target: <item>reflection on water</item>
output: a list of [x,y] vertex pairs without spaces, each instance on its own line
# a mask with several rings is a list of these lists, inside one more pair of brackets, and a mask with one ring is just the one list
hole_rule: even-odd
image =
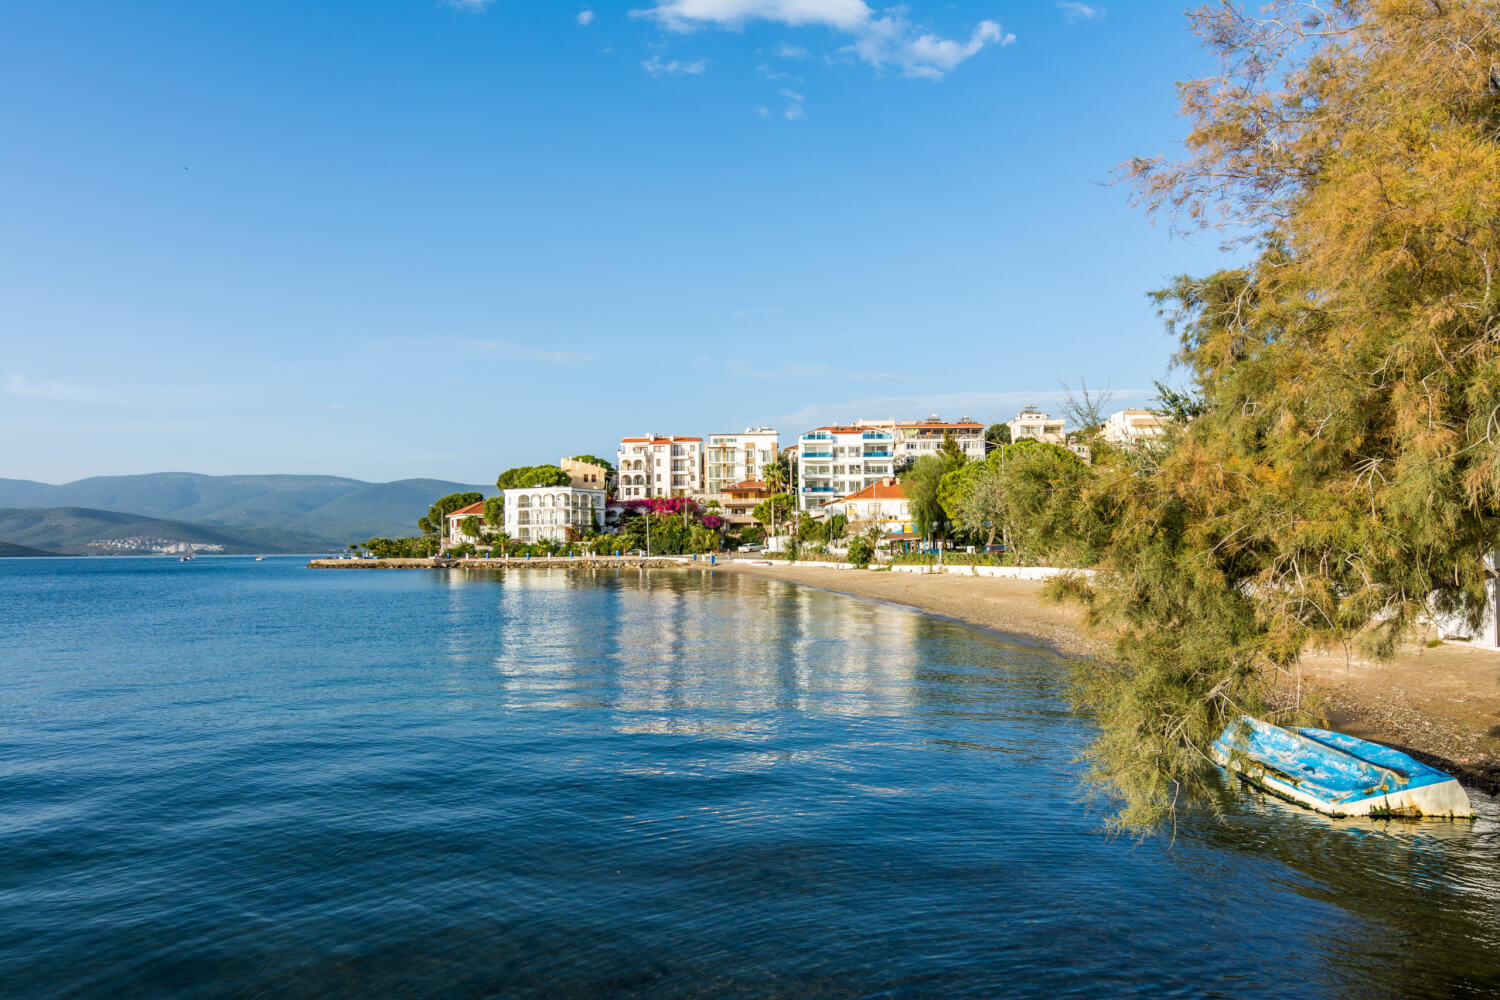
[[194,562],[79,560],[0,563],[0,796],[0,994],[45,995],[778,996],[1496,996],[1500,985],[1500,807],[1480,795],[1478,823],[1417,825],[1329,819],[1248,794],[1226,797],[1226,819],[1185,814],[1173,840],[1111,840],[1079,803],[1077,752],[1090,733],[1064,702],[1064,665],[1046,653],[899,608],[756,579],[665,571],[461,573],[307,572],[290,563],[205,558]]

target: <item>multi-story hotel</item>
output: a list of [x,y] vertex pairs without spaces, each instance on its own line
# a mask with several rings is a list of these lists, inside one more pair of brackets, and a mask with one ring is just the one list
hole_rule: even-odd
[[861,420],[855,422],[855,426],[890,431],[894,437],[894,460],[898,466],[910,463],[923,456],[936,454],[945,438],[951,436],[959,446],[968,461],[979,460],[985,457],[985,425],[964,417],[957,422],[945,422],[935,415],[923,421]]
[[798,505],[802,511],[816,511],[827,501],[852,494],[893,474],[895,439],[892,432],[881,428],[853,426],[827,426],[802,434],[798,441]]
[[778,433],[770,427],[748,428],[741,434],[710,434],[705,448],[705,492],[712,494],[724,493],[732,484],[761,479],[766,467],[775,461],[779,446]]
[[570,528],[582,534],[603,526],[605,511],[605,490],[601,488],[580,488],[569,486],[515,488],[501,491],[504,498],[504,531],[518,542],[529,543],[548,539],[560,542],[567,541]]
[[704,463],[703,438],[649,434],[643,437],[623,438],[617,456],[617,497],[623,500],[692,496],[704,493]]

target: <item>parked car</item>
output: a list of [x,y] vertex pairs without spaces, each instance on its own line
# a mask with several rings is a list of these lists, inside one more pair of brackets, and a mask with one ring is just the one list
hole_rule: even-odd
[[764,546],[759,544],[747,544],[739,546],[738,551],[750,553],[751,552],[760,552],[764,551]]

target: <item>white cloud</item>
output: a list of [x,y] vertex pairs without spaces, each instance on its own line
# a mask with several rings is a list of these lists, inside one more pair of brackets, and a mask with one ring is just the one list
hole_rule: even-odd
[[764,105],[755,105],[754,110],[758,115],[764,118],[770,116],[770,109]]
[[579,26],[588,26],[594,21],[595,15],[593,11],[585,9],[579,12],[576,19]]
[[97,399],[98,393],[85,387],[50,379],[33,379],[19,373],[12,373],[7,381],[6,388],[8,394],[26,398],[73,402],[91,402]]
[[[878,68],[892,67],[906,76],[937,79],[990,45],[1009,46],[1016,36],[1003,31],[997,21],[981,20],[966,41],[947,39],[922,29],[907,19],[905,7],[889,7],[880,16],[862,0],[658,0],[654,7],[630,11],[632,16],[652,19],[671,30],[688,32],[705,26],[738,31],[749,21],[762,20],[794,27],[822,25],[852,36],[852,42],[839,51]],[[778,57],[791,58],[787,53],[806,51],[786,44],[777,50]]]
[[802,78],[793,74],[779,71],[773,71],[767,64],[762,64],[755,67],[755,71],[761,74],[768,80],[774,81],[781,80],[793,80],[798,82],[802,82]]
[[650,59],[642,62],[643,68],[654,77],[665,75],[689,75],[702,76],[706,69],[706,60],[702,58],[688,62],[683,62],[675,59],[664,63],[658,56],[653,54]]
[[803,106],[805,99],[804,95],[788,89],[784,89],[779,92],[782,97],[786,98],[789,102],[783,112],[783,116],[788,120],[795,121],[802,119],[805,115],[805,110]]
[[485,11],[495,0],[446,0],[447,5],[451,7],[465,12],[480,13]]
[[846,368],[832,366],[824,363],[792,362],[783,363],[773,367],[760,367],[740,361],[727,363],[726,369],[731,375],[744,378],[780,380],[792,380],[831,379],[870,382],[893,381],[903,379],[908,376],[893,373],[852,371]]
[[873,11],[861,0],[659,0],[653,8],[631,11],[632,16],[650,18],[673,30],[690,31],[707,24],[739,29],[746,21],[759,20],[774,21],[792,26],[823,25],[850,32],[871,18]]
[[853,43],[841,50],[854,55],[863,61],[877,67],[893,66],[909,77],[938,79],[989,45],[1007,46],[1015,41],[1014,33],[1005,33],[997,22],[986,20],[977,25],[967,42],[944,39],[930,33],[918,34],[915,28],[898,13],[872,20]]
[[778,45],[774,51],[774,55],[778,58],[793,60],[806,59],[809,55],[809,51],[805,48],[793,45],[783,42]]
[[1103,8],[1095,7],[1085,3],[1064,0],[1056,5],[1062,11],[1067,22],[1071,24],[1079,21],[1096,19],[1104,16],[1106,12]]

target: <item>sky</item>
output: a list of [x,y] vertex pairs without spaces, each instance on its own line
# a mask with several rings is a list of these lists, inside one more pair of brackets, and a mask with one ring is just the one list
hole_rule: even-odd
[[1183,239],[1133,205],[1113,170],[1127,158],[1181,152],[1175,83],[1213,70],[1176,5],[1002,0],[878,7],[859,0],[635,0],[571,4],[548,0],[87,1],[0,6],[0,478],[63,482],[87,476],[167,471],[336,474],[377,481],[423,476],[488,483],[504,468],[588,452],[612,458],[620,437],[648,432],[699,435],[775,425],[785,444],[817,424],[881,418],[1009,419],[1027,402],[1057,411],[1062,384],[1111,387],[1115,406],[1146,404],[1175,347],[1147,295],[1174,274],[1207,272],[1228,262],[1214,233]]

